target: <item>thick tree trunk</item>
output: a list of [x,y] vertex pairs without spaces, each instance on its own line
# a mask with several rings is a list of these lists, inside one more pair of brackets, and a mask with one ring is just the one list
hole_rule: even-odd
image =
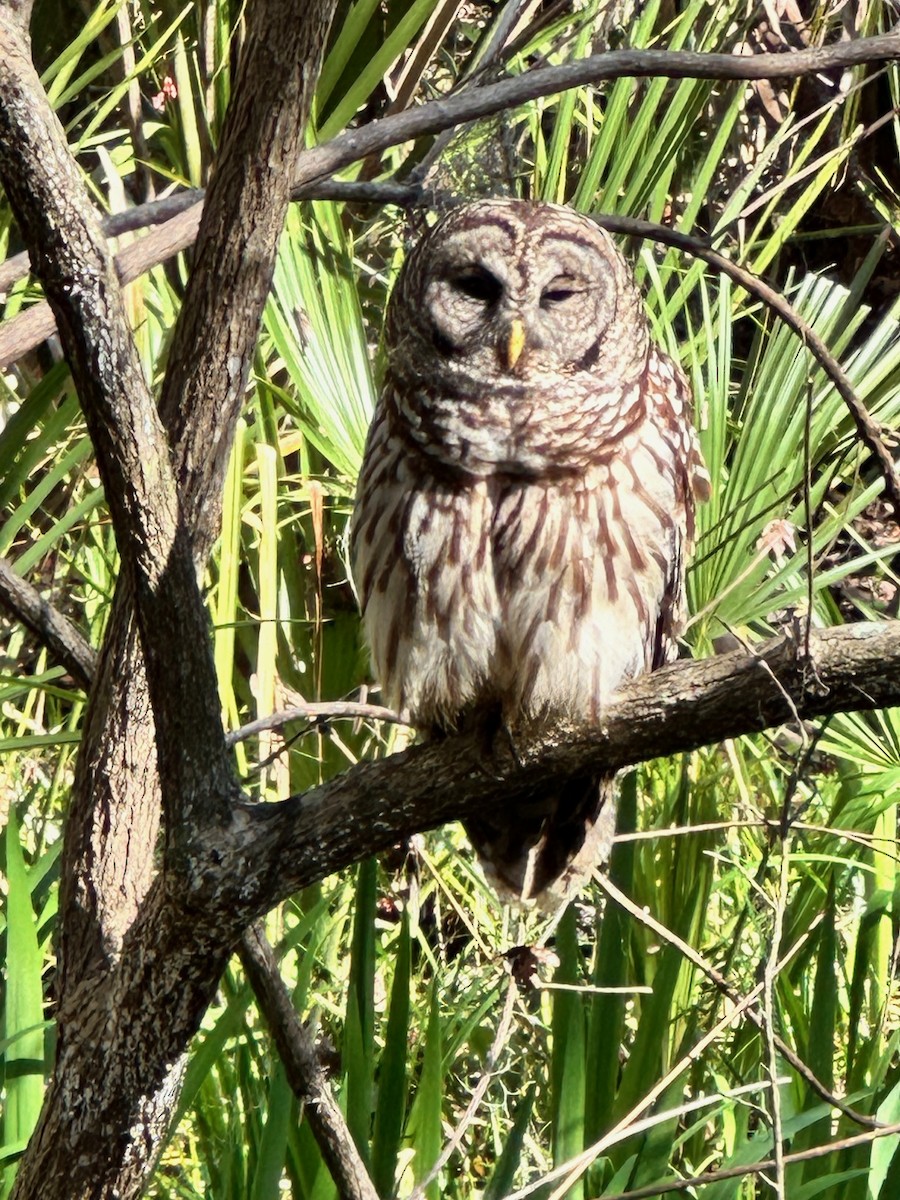
[[[289,188],[336,0],[326,0],[299,10],[292,0],[259,0],[248,7],[246,48],[199,237],[202,246],[176,335],[164,397],[165,433],[141,375],[112,262],[65,142],[31,65],[21,0],[0,3],[0,175],[50,302],[96,448],[123,562],[107,638],[96,669],[67,826],[61,891],[58,1060],[39,1125],[16,1179],[16,1198],[132,1197],[143,1191],[180,1089],[181,1061],[242,926],[222,922],[208,938],[185,903],[203,886],[204,868],[189,880],[189,848],[203,842],[206,824],[228,824],[234,790],[222,735],[206,623],[195,578],[218,528],[221,486],[289,197]],[[167,849],[164,873],[153,883],[155,841],[164,809]]]

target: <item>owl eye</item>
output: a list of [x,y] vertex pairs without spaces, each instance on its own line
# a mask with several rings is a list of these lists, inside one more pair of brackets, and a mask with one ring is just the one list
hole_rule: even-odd
[[563,303],[570,299],[577,293],[577,289],[572,287],[558,286],[551,286],[544,291],[540,298],[540,308],[547,309]]
[[476,300],[487,305],[495,304],[499,299],[503,290],[501,282],[489,272],[480,268],[473,268],[455,277],[452,281],[454,287],[470,299]]

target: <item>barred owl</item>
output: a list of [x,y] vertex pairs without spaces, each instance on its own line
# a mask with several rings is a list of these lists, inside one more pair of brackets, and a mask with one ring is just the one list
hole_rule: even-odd
[[[387,703],[425,731],[453,730],[482,721],[594,721],[620,684],[672,658],[684,601],[683,567],[692,536],[694,500],[706,492],[706,476],[689,418],[690,390],[678,367],[654,346],[631,273],[609,237],[585,216],[558,206],[492,198],[455,209],[420,241],[401,270],[386,315],[386,380],[369,433],[351,528],[351,560],[374,670]],[[612,780],[596,776],[570,781],[514,810],[499,809],[467,822],[467,832],[495,885],[523,901],[567,898],[609,849],[615,819]]]

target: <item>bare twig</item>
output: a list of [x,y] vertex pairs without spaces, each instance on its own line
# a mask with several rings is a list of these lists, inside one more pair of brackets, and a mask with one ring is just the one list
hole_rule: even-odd
[[[593,218],[602,228],[620,235],[654,240],[682,250],[707,262],[728,276],[771,309],[802,339],[831,381],[848,408],[861,439],[878,462],[896,518],[900,522],[900,481],[891,456],[881,437],[879,428],[856,393],[844,370],[820,337],[782,294],[699,239],[653,222],[628,217],[598,214]],[[0,367],[5,366],[52,332],[53,319],[48,307],[37,304],[11,321],[0,324]],[[419,188],[402,185],[369,184],[355,185],[330,181],[327,185],[297,189],[297,193],[314,192],[318,198],[329,195],[358,199],[369,198],[377,202],[412,204],[421,202],[423,194]],[[123,281],[131,280],[159,258],[155,234],[127,248],[116,259]],[[172,232],[171,223],[158,232],[160,241],[166,240],[166,256],[175,253],[191,242],[194,230],[185,228],[185,240],[160,235]]]
[[234,745],[262,732],[278,729],[296,720],[306,720],[319,723],[333,719],[371,720],[397,724],[406,724],[399,715],[387,707],[350,701],[335,701],[331,702],[312,702],[297,704],[265,717],[253,721],[226,735],[227,745]]
[[[684,1191],[723,1180],[764,1173],[775,1165],[774,1159],[766,1159],[755,1163],[744,1164],[707,1172],[687,1178],[665,1182],[617,1193],[607,1196],[604,1200],[652,1200],[656,1197]],[[835,1140],[800,1151],[785,1154],[783,1159],[785,1166],[812,1160],[870,1144],[881,1137],[893,1136],[900,1132],[900,1123],[895,1123],[861,1134]]]
[[344,133],[325,144],[306,151],[299,159],[295,183],[304,183],[330,175],[360,159],[409,140],[500,112],[567,89],[624,77],[641,78],[653,77],[748,81],[769,78],[794,78],[831,69],[841,70],[866,63],[892,61],[900,58],[900,35],[890,34],[877,37],[856,39],[826,47],[787,53],[743,55],[657,50],[625,50],[606,52],[557,66],[536,69],[480,88],[467,90]]
[[[156,225],[164,224],[176,216],[203,201],[204,189],[187,189],[163,198],[154,200],[120,212],[106,215],[100,219],[100,226],[106,236],[110,238]],[[21,279],[27,276],[31,270],[30,256],[26,250],[0,263],[0,300]],[[122,274],[123,254],[117,255],[117,266]]]
[[[548,1200],[561,1200],[596,1159],[608,1148],[638,1131],[641,1116],[701,1055],[737,1018],[755,1003],[764,986],[761,982],[745,996],[695,1043],[641,1098],[628,1113],[619,1120],[616,1125],[591,1146],[539,1179],[508,1196],[505,1200],[520,1200],[547,1184],[562,1179],[562,1183],[550,1194]],[[783,957],[779,965],[779,970],[791,960],[806,940],[808,934],[804,934]]]
[[548,1200],[562,1200],[590,1166],[605,1151],[625,1138],[640,1131],[640,1118],[702,1054],[741,1014],[744,1009],[754,1002],[762,985],[758,986],[738,1007],[723,1017],[698,1040],[640,1099],[611,1130],[582,1152],[532,1183],[508,1196],[506,1200],[518,1200],[533,1193],[544,1185],[562,1179],[557,1188],[549,1195]]
[[[0,604],[13,618],[28,627],[42,645],[85,687],[89,686],[96,670],[97,653],[73,623],[45,599],[33,585],[19,575],[5,558],[0,557]],[[226,744],[232,746],[261,732],[280,728],[296,720],[326,721],[332,719],[374,720],[396,724],[404,724],[400,716],[390,709],[382,706],[349,701],[301,703],[246,724],[226,736]]]
[[39,591],[15,572],[8,560],[0,557],[0,604],[16,619],[22,622],[83,687],[87,687],[92,679],[96,665],[96,652],[72,623],[42,597]]
[[378,1200],[378,1195],[370,1178],[342,1113],[334,1098],[311,1036],[299,1016],[281,976],[276,958],[261,926],[256,924],[245,933],[240,946],[240,958],[277,1047],[291,1087],[297,1097],[305,1106],[305,1114],[342,1200]]

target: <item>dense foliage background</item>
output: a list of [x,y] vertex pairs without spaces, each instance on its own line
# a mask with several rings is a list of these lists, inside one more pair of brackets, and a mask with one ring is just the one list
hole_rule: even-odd
[[[893,1197],[900,1183],[900,1132],[879,1138],[825,1100],[783,1052],[785,1042],[825,1086],[865,1116],[900,1121],[896,967],[900,718],[892,711],[791,728],[648,764],[625,779],[611,880],[633,903],[626,911],[597,884],[557,921],[503,907],[483,881],[461,834],[451,827],[293,898],[267,922],[298,1009],[312,1019],[352,1130],[382,1196],[406,1195],[427,1176],[486,1071],[488,1089],[427,1196],[649,1196],[710,1171],[722,1177],[685,1190],[715,1200],[769,1194],[752,1166],[788,1154],[767,1172],[792,1199]],[[776,284],[843,360],[860,398],[888,431],[900,421],[897,69],[862,68],[784,84],[626,79],[557,96],[360,164],[346,178],[411,183],[412,206],[313,199],[292,206],[228,478],[223,529],[206,584],[223,710],[230,729],[294,702],[351,697],[368,678],[343,541],[378,378],[381,314],[404,248],[430,214],[426,201],[504,192],[650,219],[699,236]],[[700,512],[686,647],[696,656],[755,641],[793,621],[821,625],[898,615],[898,533],[845,407],[799,340],[756,300],[685,255],[646,244],[630,247],[658,339],[690,376],[714,497]],[[705,50],[786,49],[890,30],[894,5],[713,2],[460,4],[442,0],[359,0],[341,5],[318,88],[310,145],[403,106],[498,76],[619,46]],[[35,10],[33,42],[45,83],[102,210],[116,213],[206,182],[242,37],[240,6],[227,1],[47,3]],[[0,667],[0,819],[5,820],[2,1185],[4,1196],[38,1112],[53,1045],[53,950],[61,828],[84,709],[84,692],[13,620],[4,621]],[[53,341],[20,355],[0,381],[0,551],[98,646],[117,574],[116,550],[87,436],[67,370]],[[193,1047],[177,1123],[151,1189],[155,1197],[330,1197],[335,1191],[236,962]],[[239,741],[235,750],[246,789],[263,801],[301,791],[356,761],[389,753],[400,737],[389,725],[330,721]],[[190,253],[150,269],[127,290],[147,379],[159,379],[189,266]],[[11,319],[37,295],[26,275],[8,285],[4,316]],[[588,1146],[594,1148],[577,1183],[541,1181]],[[10,259],[22,246],[0,197],[0,253]]]

